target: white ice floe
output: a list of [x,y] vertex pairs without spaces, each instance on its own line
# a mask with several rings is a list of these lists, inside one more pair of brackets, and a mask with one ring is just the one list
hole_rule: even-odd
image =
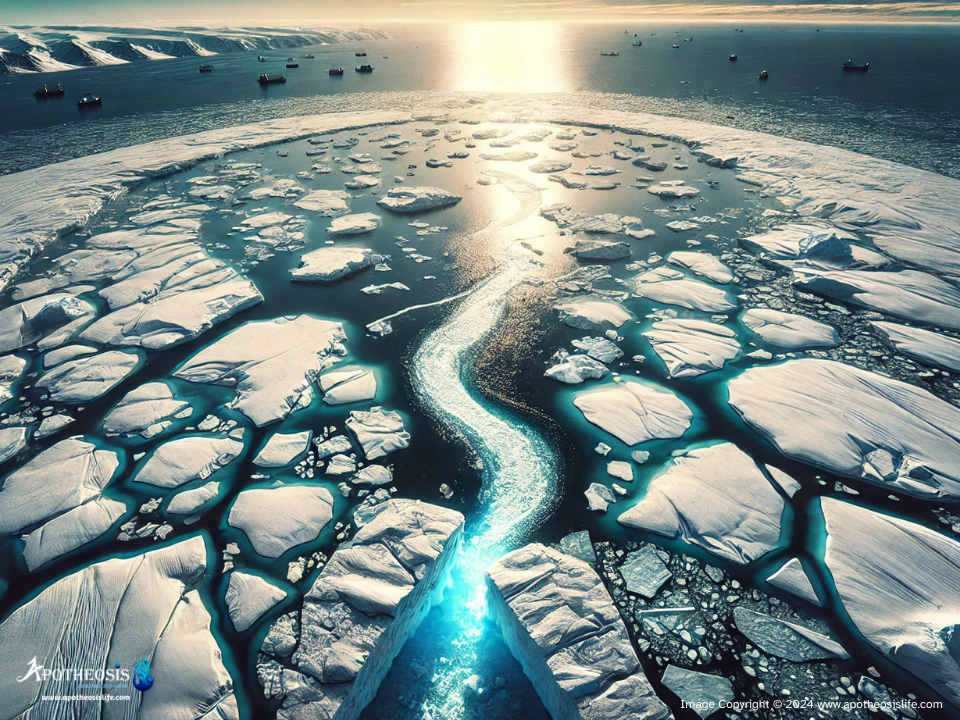
[[85,345],[73,344],[59,347],[44,354],[43,365],[45,369],[50,368],[72,359],[79,357],[96,353],[98,349]]
[[766,308],[750,308],[741,315],[742,323],[766,342],[776,346],[791,349],[800,349],[837,346],[840,337],[832,326],[804,316]]
[[960,706],[960,667],[953,644],[960,611],[960,595],[955,591],[960,584],[960,543],[921,525],[832,498],[823,497],[820,501],[827,528],[825,563],[832,577],[843,608],[865,640],[894,663],[928,684],[955,706]]
[[611,476],[626,482],[632,482],[634,478],[634,471],[630,463],[623,461],[610,461],[607,465],[607,473]]
[[341,455],[334,455],[328,462],[324,471],[326,475],[337,476],[348,475],[353,474],[356,470],[356,458],[353,456]]
[[545,159],[531,164],[527,169],[531,172],[541,174],[559,173],[568,170],[571,166],[571,162]]
[[600,362],[586,355],[576,354],[571,355],[562,350],[551,357],[551,364],[544,373],[545,376],[568,384],[579,384],[588,379],[601,379],[609,373],[608,368]]
[[327,234],[332,236],[361,234],[370,232],[380,227],[381,223],[381,218],[373,213],[361,213],[359,214],[344,215],[334,218],[330,226],[327,230]]
[[399,213],[415,213],[448,207],[462,201],[461,196],[436,187],[413,187],[405,186],[390,189],[385,196],[376,201],[378,206]]
[[741,348],[734,331],[722,325],[704,320],[677,318],[656,321],[650,329],[642,333],[665,365],[671,378],[689,378],[722,368],[727,361],[735,359],[740,353]]
[[682,436],[690,426],[693,414],[689,407],[672,392],[634,380],[625,380],[617,383],[606,383],[595,389],[577,393],[573,402],[588,421],[613,435],[626,444],[633,445],[653,439],[677,438]]
[[220,487],[220,483],[216,481],[211,481],[199,487],[177,493],[170,501],[167,507],[167,512],[171,514],[186,515],[194,512],[218,496]]
[[372,464],[364,467],[357,471],[351,482],[356,485],[365,486],[380,486],[389,484],[393,482],[393,474],[391,469],[382,465]]
[[319,379],[319,384],[323,394],[323,403],[330,405],[339,405],[374,400],[377,393],[377,381],[374,371],[362,368],[352,367],[345,367],[324,373]]
[[504,556],[487,569],[487,597],[500,633],[511,652],[520,663],[550,715],[555,718],[642,718],[646,720],[666,720],[672,717],[670,710],[657,697],[644,673],[618,610],[597,573],[583,561],[538,544],[532,544]]
[[293,547],[316,540],[322,530],[331,521],[334,502],[331,492],[322,486],[283,485],[267,488],[254,488],[240,491],[229,512],[228,524],[243,531],[258,554],[271,558],[277,558]]
[[211,475],[234,461],[244,449],[244,443],[239,439],[229,436],[205,435],[192,435],[171,440],[157,447],[149,456],[134,476],[132,481],[164,488],[173,488],[197,480],[205,480]]
[[259,426],[287,417],[291,412],[307,405],[313,398],[312,382],[319,374],[339,361],[346,351],[342,344],[346,340],[341,323],[301,315],[246,323],[195,354],[174,372],[174,377],[194,382],[236,387],[236,396],[231,405],[242,412]]
[[375,694],[395,657],[439,598],[457,554],[464,518],[457,512],[408,500],[390,500],[357,512],[352,522],[359,528],[351,541],[337,548],[305,596],[299,622],[293,625],[282,618],[271,628],[257,671],[268,697],[284,697],[277,717],[286,719],[323,717],[356,720]]
[[561,301],[554,305],[554,309],[558,311],[563,322],[570,327],[591,331],[603,331],[610,328],[617,328],[634,318],[633,314],[617,302],[596,296],[582,296]]
[[404,429],[402,417],[396,411],[386,410],[380,407],[374,407],[369,411],[351,411],[350,416],[346,423],[346,427],[352,432],[363,449],[366,460],[373,460],[409,446],[410,436]]
[[101,536],[126,512],[127,508],[124,503],[105,497],[97,497],[55,517],[23,537],[23,557],[29,571],[33,571],[48,562],[85,545]]
[[52,401],[75,404],[91,401],[104,395],[136,370],[142,362],[143,358],[138,352],[118,351],[108,351],[67,361],[55,367],[37,380],[36,386],[47,390],[47,397]]
[[164,382],[157,381],[144,384],[126,394],[108,413],[103,420],[103,430],[108,436],[113,435],[126,436],[139,435],[146,439],[156,436],[170,427],[174,419],[190,414],[191,406],[185,401],[176,399],[170,387]]
[[[207,549],[202,536],[196,535],[184,541],[125,559],[110,559],[92,565],[56,581],[12,612],[0,627],[0,642],[4,648],[3,674],[18,678],[35,658],[58,658],[65,668],[112,668],[116,662],[129,669],[146,656],[152,676],[165,679],[140,696],[137,714],[141,720],[201,720],[212,716],[203,708],[213,708],[217,719],[240,720],[231,678],[223,664],[222,651],[210,630],[211,618],[195,586],[206,574]],[[11,683],[4,696],[6,712],[14,716],[37,714],[33,708],[42,707],[41,696],[63,693],[62,681],[49,677],[35,682]],[[78,700],[72,693],[59,700],[61,711],[73,717],[91,713],[90,703]],[[96,710],[93,717],[107,717]]]
[[883,321],[871,321],[871,324],[883,333],[887,340],[900,352],[927,365],[939,367],[956,372],[960,372],[960,339],[932,331]]
[[588,510],[594,512],[607,512],[609,505],[617,503],[617,497],[608,487],[600,483],[591,483],[584,493],[588,503]]
[[921,498],[960,498],[960,409],[921,388],[839,362],[809,358],[750,369],[728,383],[730,403],[750,426],[768,438],[784,455],[843,476],[855,478]]
[[737,629],[751,642],[767,654],[797,663],[833,659],[849,659],[849,655],[836,640],[805,626],[741,607],[735,607],[734,618]]
[[644,229],[641,217],[623,216],[612,213],[591,215],[573,211],[570,205],[562,203],[541,208],[539,212],[545,218],[555,223],[559,228],[569,230],[573,232],[581,232],[593,234],[623,234],[639,239],[653,235],[653,231]]
[[29,431],[29,427],[4,427],[0,429],[0,463],[5,462],[19,453],[28,446]]
[[687,251],[673,251],[666,258],[669,263],[686,268],[712,282],[720,284],[729,284],[735,280],[735,274],[720,259],[710,253]]
[[262,467],[284,467],[291,464],[305,454],[309,448],[312,433],[309,429],[298,433],[275,433],[270,436],[253,461],[255,465]]
[[659,267],[636,276],[630,282],[635,295],[660,303],[711,313],[727,313],[736,309],[737,305],[732,301],[724,290],[700,281],[687,278],[679,271],[666,267]]
[[288,596],[287,592],[260,576],[233,570],[230,575],[224,599],[230,619],[236,631],[243,632],[250,628],[265,614]]
[[267,212],[254,215],[242,221],[241,225],[247,228],[259,230],[265,228],[284,224],[292,219],[292,215],[280,212]]
[[670,181],[648,186],[647,192],[665,199],[685,199],[694,197],[698,195],[700,191],[696,188],[685,184],[684,181]]
[[39,426],[34,432],[33,439],[41,439],[57,433],[77,420],[71,415],[64,413],[47,416],[41,422]]
[[770,584],[805,600],[819,607],[822,605],[804,568],[799,559],[794,557],[789,560],[765,580]]
[[838,270],[818,270],[808,268],[798,272],[795,284],[800,288],[839,300],[856,304],[913,321],[920,322],[956,330],[960,329],[960,287],[953,283],[926,272],[916,270],[886,271]]
[[376,255],[368,248],[363,248],[339,246],[329,246],[320,248],[305,254],[301,258],[301,265],[290,271],[294,280],[330,282],[342,278],[379,262],[380,256]]
[[[88,303],[66,293],[57,293],[27,300],[7,307],[0,311],[0,353],[5,353],[32,345],[67,328],[79,329],[81,323],[87,323],[95,317],[95,309]],[[69,337],[62,337],[65,342]]]
[[586,337],[570,342],[574,347],[581,350],[594,359],[604,363],[611,363],[623,356],[623,352],[611,340],[601,337]]
[[22,376],[27,366],[27,360],[20,356],[11,354],[0,357],[0,403],[4,402],[12,397],[12,388]]
[[692,450],[675,460],[669,468],[650,482],[645,494],[638,503],[618,517],[619,523],[697,545],[725,560],[740,564],[751,562],[774,548],[780,539],[781,519],[785,503],[771,481],[749,456],[730,442]]
[[335,217],[349,213],[349,206],[347,202],[352,196],[344,191],[321,190],[311,192],[295,201],[294,206],[304,210],[315,212],[324,217]]
[[567,251],[580,259],[599,260],[615,260],[630,257],[631,253],[630,245],[625,242],[613,242],[596,239],[578,240],[574,246]]

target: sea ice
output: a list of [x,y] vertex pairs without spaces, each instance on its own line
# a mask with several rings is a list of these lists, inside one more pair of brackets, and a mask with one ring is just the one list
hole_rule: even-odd
[[368,248],[363,248],[339,246],[329,246],[320,248],[305,254],[301,258],[301,265],[290,271],[294,280],[330,282],[347,276],[380,261],[380,256],[376,255]]
[[378,387],[375,373],[371,370],[354,367],[345,367],[324,373],[319,379],[319,384],[323,394],[323,402],[328,405],[338,405],[369,401],[375,399]]
[[881,331],[889,342],[900,352],[927,365],[944,368],[956,372],[960,372],[960,339],[932,331],[883,321],[871,321],[871,325]]
[[370,232],[380,227],[381,223],[380,217],[371,213],[362,213],[358,214],[345,215],[334,218],[330,226],[327,230],[327,234],[332,236],[343,235],[352,235]]
[[156,448],[149,456],[134,476],[132,481],[164,488],[173,488],[197,480],[205,480],[214,473],[232,463],[244,449],[244,442],[231,436],[203,435],[191,435],[170,440]]
[[391,188],[377,203],[380,207],[400,213],[415,213],[447,207],[458,203],[463,197],[436,187],[406,187]]
[[554,305],[564,323],[571,327],[589,331],[601,331],[611,328],[617,328],[635,317],[619,303],[596,296],[584,296],[561,301]]
[[726,293],[721,289],[705,283],[687,278],[681,272],[665,267],[659,267],[636,276],[630,281],[633,291],[636,295],[662,304],[673,305],[689,309],[712,313],[727,313],[736,309],[737,305],[729,299]]
[[351,411],[350,416],[346,423],[346,428],[352,432],[363,449],[367,461],[377,459],[397,450],[404,449],[409,446],[410,436],[404,429],[403,421],[399,413],[389,410],[385,410],[378,406],[373,408],[369,411]]
[[839,337],[832,326],[804,316],[766,308],[750,308],[741,317],[743,324],[766,342],[779,347],[794,349],[801,349],[823,347],[835,347],[839,342]]
[[323,487],[298,485],[282,485],[266,488],[254,488],[240,491],[228,514],[228,524],[243,531],[257,553],[265,557],[278,558],[291,548],[315,540],[331,519],[334,500],[329,490]]
[[735,359],[740,353],[741,348],[734,331],[716,323],[696,319],[672,318],[655,322],[650,329],[643,333],[654,350],[664,363],[671,378],[687,378],[723,368],[726,361]]
[[244,632],[257,622],[257,620],[288,596],[287,592],[260,576],[233,570],[230,575],[224,599],[230,619],[236,631]]
[[649,440],[681,437],[691,425],[692,412],[686,404],[670,391],[632,380],[617,383],[607,383],[595,389],[578,393],[573,402],[587,420],[613,435],[629,446]]
[[720,284],[728,284],[734,282],[735,277],[730,268],[713,255],[705,252],[681,251],[673,251],[666,258],[669,263],[686,268],[712,282]]
[[113,435],[126,436],[139,435],[146,439],[152,438],[170,427],[174,418],[191,411],[191,406],[185,401],[177,400],[169,386],[163,382],[157,381],[144,384],[126,394],[109,412],[103,420],[103,430],[109,436]]
[[272,468],[288,466],[305,454],[309,448],[312,432],[308,430],[296,433],[275,433],[270,436],[253,461],[256,466]]

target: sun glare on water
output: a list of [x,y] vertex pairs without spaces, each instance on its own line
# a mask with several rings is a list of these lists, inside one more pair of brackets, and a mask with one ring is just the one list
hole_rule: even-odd
[[457,91],[534,93],[547,92],[562,92],[570,90],[569,55],[561,51],[565,33],[563,24],[550,22],[479,22],[459,25],[455,31],[455,44],[451,70],[451,84]]

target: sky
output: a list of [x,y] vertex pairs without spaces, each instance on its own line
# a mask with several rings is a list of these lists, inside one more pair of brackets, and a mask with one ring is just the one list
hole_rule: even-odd
[[960,0],[933,3],[926,0],[904,0],[897,2],[878,0],[691,0],[433,0],[0,0],[0,24],[79,24],[250,25],[314,25],[339,22],[352,23],[382,19],[405,20],[544,20],[548,19],[593,20],[661,16],[665,18],[700,16],[724,18],[739,17],[758,19],[766,17],[854,18],[877,19],[886,18],[960,20]]

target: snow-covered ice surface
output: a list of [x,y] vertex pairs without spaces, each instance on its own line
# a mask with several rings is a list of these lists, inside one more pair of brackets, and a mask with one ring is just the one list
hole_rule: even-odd
[[[320,629],[298,625],[303,598],[330,558],[358,537],[353,514],[401,494],[465,510],[464,550],[442,618],[414,636],[412,654],[387,674],[385,694],[409,693],[409,711],[460,719],[518,686],[516,666],[495,678],[478,590],[484,567],[518,547],[549,517],[537,541],[564,542],[591,563],[628,627],[657,694],[675,703],[663,686],[747,698],[848,688],[868,697],[934,691],[957,703],[946,585],[958,562],[950,556],[960,521],[946,504],[958,495],[956,315],[960,304],[960,183],[874,158],[691,121],[513,99],[464,101],[405,110],[290,117],[135,146],[0,178],[0,385],[2,392],[0,523],[11,556],[4,627],[78,570],[200,543],[208,570],[201,581],[189,570],[188,599],[155,651],[156,668],[176,661],[174,641],[194,632],[201,662],[170,689],[143,695],[200,707],[221,692],[224,718],[310,704],[317,691],[283,643]],[[334,258],[362,244],[361,266],[324,261],[337,282],[290,284],[300,257]],[[837,596],[864,640],[918,679],[868,671],[858,636],[834,606]],[[269,624],[258,678],[276,705],[245,704],[260,693],[242,657]],[[863,517],[838,530],[835,495],[855,495]],[[820,495],[828,525],[826,564],[818,552]],[[380,669],[363,674],[363,700],[375,695]],[[404,673],[428,667],[433,689]],[[731,654],[747,637],[761,655]],[[603,694],[608,711],[630,693]],[[236,711],[229,682],[245,683]],[[835,635],[851,658],[830,648]],[[872,582],[844,585],[861,572]]]

